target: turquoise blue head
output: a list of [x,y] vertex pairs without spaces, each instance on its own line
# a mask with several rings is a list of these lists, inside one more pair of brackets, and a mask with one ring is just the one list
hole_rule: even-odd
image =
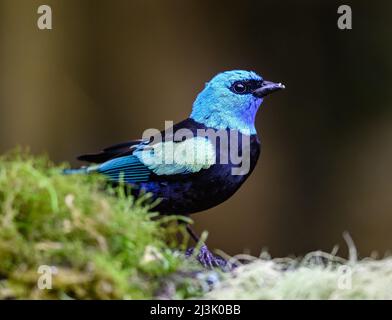
[[230,129],[237,130],[247,134],[256,134],[255,121],[256,114],[265,96],[271,93],[285,88],[283,84],[267,81],[253,71],[234,70],[220,73],[213,78],[210,82],[206,83],[205,88],[199,94],[194,102],[192,112],[190,117],[196,121],[212,128],[219,129]]

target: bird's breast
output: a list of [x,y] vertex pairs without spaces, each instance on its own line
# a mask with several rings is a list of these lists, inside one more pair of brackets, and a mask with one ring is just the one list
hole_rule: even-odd
[[156,183],[150,184],[149,188],[156,198],[162,199],[157,208],[157,210],[163,213],[186,214],[202,211],[220,204],[228,199],[237,191],[250,175],[255,167],[260,153],[260,145],[258,137],[255,134],[245,137],[237,131],[236,136],[233,133],[227,142],[221,140],[214,143],[216,150],[216,163],[210,167],[197,173],[174,177]]

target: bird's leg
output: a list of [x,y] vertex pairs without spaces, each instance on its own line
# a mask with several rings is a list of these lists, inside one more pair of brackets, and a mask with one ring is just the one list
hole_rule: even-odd
[[[203,243],[200,248],[197,257],[197,259],[204,267],[213,269],[211,268],[215,267],[226,268],[227,266],[227,261],[221,257],[213,254],[209,250],[205,243]],[[187,224],[186,229],[195,242],[197,243],[200,241],[200,237],[195,233],[189,224]],[[186,256],[188,257],[193,255],[195,248],[189,248],[186,252]]]
[[200,237],[196,234],[189,224],[187,224],[186,227],[187,232],[188,232],[195,242],[198,243],[200,241]]

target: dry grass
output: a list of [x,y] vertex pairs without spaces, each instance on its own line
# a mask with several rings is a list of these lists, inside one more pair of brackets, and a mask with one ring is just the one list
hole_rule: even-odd
[[283,299],[392,299],[392,257],[388,257],[381,260],[376,260],[368,258],[358,261],[356,257],[356,250],[349,238],[350,259],[346,260],[325,252],[314,252],[301,259],[284,258],[278,259],[272,259],[265,253],[259,258],[255,258],[244,256],[233,258],[235,260],[239,258],[249,260],[246,264],[242,265],[231,273],[225,275],[223,280],[213,290],[206,294],[205,298],[214,299],[272,299],[276,300]]

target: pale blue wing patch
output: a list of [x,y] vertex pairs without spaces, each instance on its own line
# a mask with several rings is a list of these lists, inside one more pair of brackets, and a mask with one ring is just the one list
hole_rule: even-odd
[[215,164],[216,158],[215,146],[205,137],[194,137],[181,142],[166,141],[149,146],[143,150],[134,152],[134,154],[140,161],[157,175],[171,175],[180,174],[195,173],[208,168]]

